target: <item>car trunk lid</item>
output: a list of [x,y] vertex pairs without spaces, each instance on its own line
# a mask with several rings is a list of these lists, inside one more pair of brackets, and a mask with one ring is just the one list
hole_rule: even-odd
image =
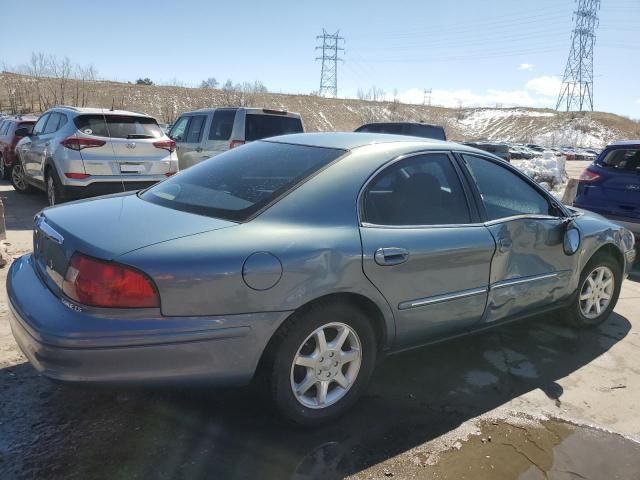
[[235,222],[178,211],[141,200],[136,194],[126,193],[66,205],[62,207],[46,209],[37,216],[34,231],[34,256],[38,270],[52,290],[59,291],[71,256],[77,251],[90,256],[109,261],[123,254],[149,245],[204,232],[234,226]]

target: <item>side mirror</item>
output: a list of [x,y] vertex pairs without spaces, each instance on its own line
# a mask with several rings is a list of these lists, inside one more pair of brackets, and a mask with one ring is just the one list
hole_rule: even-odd
[[14,134],[15,136],[20,138],[30,136],[32,131],[29,128],[25,127],[21,127],[15,130]]
[[566,226],[563,241],[563,249],[565,254],[569,256],[573,255],[579,250],[581,243],[581,235],[580,231],[574,223],[572,219],[566,223]]

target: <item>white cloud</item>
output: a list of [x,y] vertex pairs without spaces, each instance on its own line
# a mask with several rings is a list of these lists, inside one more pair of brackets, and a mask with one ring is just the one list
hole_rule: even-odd
[[526,89],[534,93],[550,97],[557,96],[560,90],[562,83],[561,79],[555,76],[540,76],[542,77],[537,77],[530,80],[524,85]]
[[639,98],[635,100],[635,103],[639,103],[640,105],[640,98]]
[[[529,107],[553,107],[562,82],[557,76],[541,76],[530,79],[522,88],[510,90],[489,89],[479,92],[468,89],[456,89],[452,90],[442,89],[433,89],[431,96],[431,104],[449,107],[456,107],[460,105],[467,107],[495,106],[500,105],[504,107],[524,106]],[[424,90],[417,88],[412,88],[398,93],[397,97],[401,103],[416,104],[422,104],[424,100]],[[390,101],[394,98],[393,94],[387,93],[385,99]]]
[[517,68],[518,70],[522,70],[531,71],[534,69],[534,65],[533,64],[525,63],[521,63]]

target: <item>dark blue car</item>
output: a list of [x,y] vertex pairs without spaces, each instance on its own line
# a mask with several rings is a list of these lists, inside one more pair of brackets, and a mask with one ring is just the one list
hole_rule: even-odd
[[631,140],[614,143],[606,147],[597,158],[582,174],[579,181],[574,206],[598,213],[624,226],[635,234],[638,239],[640,235],[640,140]]

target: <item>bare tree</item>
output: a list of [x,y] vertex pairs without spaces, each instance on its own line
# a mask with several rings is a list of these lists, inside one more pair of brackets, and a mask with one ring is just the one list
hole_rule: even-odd
[[205,80],[201,81],[200,88],[203,88],[214,89],[218,87],[219,83],[216,78],[212,77],[210,77]]

